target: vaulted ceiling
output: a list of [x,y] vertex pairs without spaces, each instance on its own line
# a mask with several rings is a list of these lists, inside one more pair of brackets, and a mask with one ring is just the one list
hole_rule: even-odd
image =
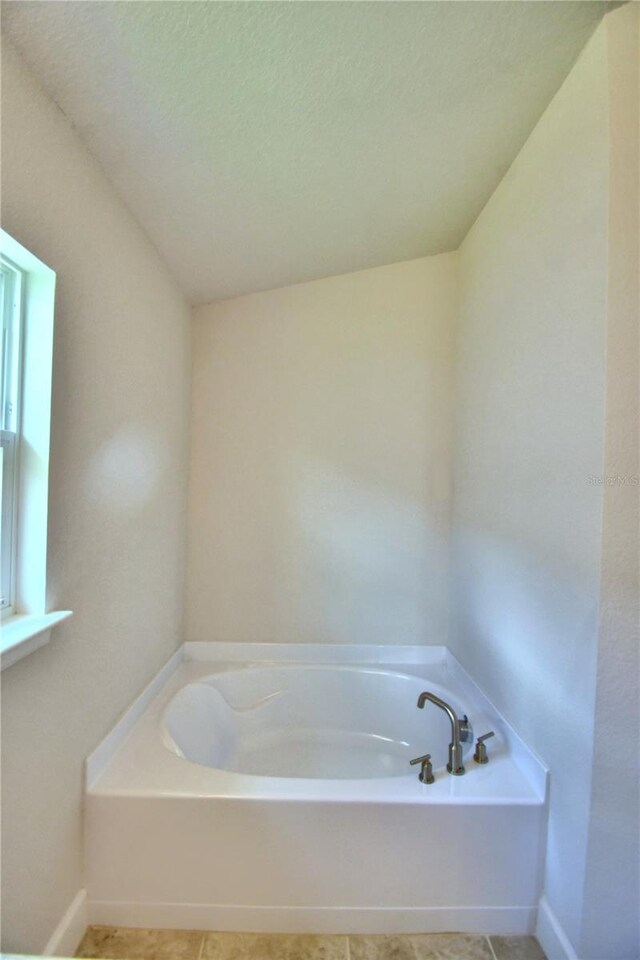
[[3,29],[72,123],[158,250],[192,302],[197,303],[455,249],[494,190],[605,11],[605,4],[589,2],[308,2],[104,2],[27,0],[3,4]]

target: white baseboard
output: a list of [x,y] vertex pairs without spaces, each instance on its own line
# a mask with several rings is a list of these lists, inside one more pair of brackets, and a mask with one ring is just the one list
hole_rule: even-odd
[[243,932],[327,934],[367,933],[372,934],[461,932],[504,935],[524,935],[533,933],[537,909],[524,907],[500,908],[413,908],[366,908],[259,906],[89,901],[89,922],[97,924],[121,926]]
[[535,935],[549,960],[580,960],[557,917],[551,908],[545,896],[540,899]]
[[86,890],[81,889],[76,895],[44,948],[43,956],[62,956],[73,957],[84,935],[88,922],[88,904]]

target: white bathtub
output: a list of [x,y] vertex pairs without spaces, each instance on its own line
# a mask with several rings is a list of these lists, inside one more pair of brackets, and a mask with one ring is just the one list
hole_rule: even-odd
[[[251,667],[207,676],[184,686],[171,700],[165,712],[162,727],[164,741],[179,757],[217,769],[251,776],[338,780],[352,780],[410,776],[409,760],[430,751],[435,770],[445,767],[451,725],[446,715],[430,703],[423,712],[416,708],[417,698],[426,685],[424,679],[404,673],[372,667],[297,665]],[[450,702],[461,718],[465,711],[448,690],[432,682],[430,690]],[[470,761],[474,745],[465,743],[466,763]]]
[[[187,644],[87,762],[87,870],[90,921],[114,924],[295,932],[421,932],[449,930],[523,934],[533,929],[540,890],[545,817],[546,772],[443,647],[385,648],[267,645]],[[429,702],[422,711],[415,705],[422,690],[430,690],[451,704],[458,715],[468,714],[476,736],[492,728],[497,735],[488,742],[491,761],[484,767],[473,762],[473,741],[465,744],[465,776],[450,776],[445,768],[451,726],[445,713]],[[423,785],[408,760],[429,751],[434,756],[435,784]]]

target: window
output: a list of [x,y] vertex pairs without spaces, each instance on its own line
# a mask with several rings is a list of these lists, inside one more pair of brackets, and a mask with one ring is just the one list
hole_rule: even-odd
[[0,607],[3,617],[12,614],[14,606],[14,598],[17,525],[18,448],[22,359],[22,342],[21,303],[23,284],[23,273],[3,255],[0,259],[0,307],[2,311],[2,353],[0,359],[0,471],[2,493],[0,519],[1,558],[0,569]]
[[72,614],[68,611],[46,612],[47,531],[55,273],[5,232],[0,229],[0,306],[2,313],[2,353],[0,359],[0,466],[1,488],[0,521],[0,611],[2,615],[0,634],[0,665],[3,669],[48,641],[51,627]]

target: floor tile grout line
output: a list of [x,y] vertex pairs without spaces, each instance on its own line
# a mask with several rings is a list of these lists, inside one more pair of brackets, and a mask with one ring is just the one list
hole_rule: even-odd
[[350,941],[350,935],[346,935],[346,960],[351,960]]
[[486,939],[488,943],[491,954],[493,960],[497,960],[497,959],[490,936],[486,934]]
[[205,943],[206,933],[203,933],[201,939],[200,947],[199,950],[197,960],[202,960],[202,956],[204,948]]

